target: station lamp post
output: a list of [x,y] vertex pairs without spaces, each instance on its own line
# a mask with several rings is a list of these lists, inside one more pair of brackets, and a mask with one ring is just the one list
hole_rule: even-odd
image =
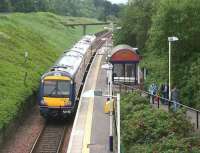
[[114,24],[112,22],[109,27],[104,27],[104,29],[109,30],[112,32],[112,36],[114,31],[122,29],[122,27],[114,27]]
[[108,49],[109,46],[108,45],[109,41],[108,43],[109,39],[110,38],[103,38],[100,40],[105,41],[106,44],[105,45],[107,55],[106,56],[106,60],[108,63],[109,57],[110,52],[109,54],[109,47]]
[[[102,91],[100,90],[88,90],[83,93],[82,97],[88,98],[92,98],[97,96],[104,97],[112,98],[116,98],[117,99],[116,103],[117,101],[117,153],[121,153],[120,150],[121,150],[120,145],[120,141],[121,137],[120,132],[120,95],[118,92],[117,95],[104,95]],[[109,149],[112,153],[113,151],[113,130],[112,132],[113,128],[113,120],[111,122],[111,120],[114,117],[110,117],[110,127],[109,141],[110,145],[109,143]],[[111,110],[109,111],[112,113],[114,113]]]
[[[110,24],[110,26],[107,27],[104,27],[104,29],[111,31],[112,34],[112,36],[114,31],[119,30],[121,29],[121,27],[114,27],[114,24],[113,23]],[[107,58],[109,56],[109,52],[107,52]],[[106,46],[109,47],[107,46],[107,41],[106,41]],[[102,38],[103,40],[104,38]],[[109,50],[107,49],[107,51]],[[106,39],[106,38],[105,38]],[[108,39],[107,39],[108,40]]]
[[[114,27],[114,24],[112,23],[111,22],[110,26],[104,27],[105,31],[106,30],[112,31],[111,32],[113,36],[113,32],[117,30],[120,30],[122,28],[120,27]],[[103,37],[102,39],[104,39]]]
[[[107,72],[107,79],[108,87],[107,85],[108,90],[107,95],[103,95],[102,92],[90,90],[83,93],[82,97],[90,97],[101,96],[106,97],[110,99],[110,102],[113,98],[117,98],[117,130],[118,142],[117,147],[118,153],[120,153],[120,94],[118,94],[115,96],[113,96],[112,91],[112,83],[113,85],[112,78],[112,73],[113,65],[110,63],[109,62],[110,53],[108,47],[109,47],[108,44],[109,38],[103,38],[100,40],[106,41],[106,47],[107,57],[106,64],[102,65],[102,67],[101,68],[106,70]],[[110,108],[110,124],[109,141],[109,149],[112,153],[113,149],[113,108],[112,101],[111,103]],[[104,27],[104,29],[110,30],[112,33],[112,35],[115,30],[119,30],[122,28],[120,27],[114,27],[114,25],[112,22],[110,27]],[[112,47],[111,45],[110,47]]]
[[120,30],[122,28],[120,27],[114,27],[114,24],[112,23],[111,22],[110,27],[104,27],[104,29],[111,30],[112,34],[115,30]]
[[175,36],[171,37],[168,37],[169,47],[169,100],[171,100],[171,43],[180,40],[176,37]]
[[[108,47],[110,47],[112,48],[113,44],[110,46],[108,46],[108,40],[110,39],[106,38],[103,38],[101,39],[106,41],[106,42],[107,57],[106,58],[107,64],[109,64],[109,58],[111,57],[110,52],[110,50],[109,52],[110,48],[108,49]],[[116,30],[120,30],[122,28],[120,27],[114,27],[114,25],[112,22],[109,27],[104,27],[104,29],[110,30],[113,36],[113,32]],[[109,77],[108,75],[107,77]]]
[[[113,65],[110,63],[109,63],[102,65],[102,67],[101,68],[106,70],[107,71],[108,83],[108,95],[112,96],[112,83],[113,85],[112,80],[112,73]],[[112,97],[109,98],[112,99]]]
[[109,111],[110,115],[110,126],[109,139],[110,151],[113,151],[113,105],[112,101],[113,97],[112,90],[112,73],[113,65],[110,63],[109,63],[102,65],[102,67],[101,68],[106,70],[107,71],[108,83],[108,90],[107,94],[108,92],[108,96],[110,103],[110,113]]
[[112,153],[113,151],[113,105],[112,100],[113,98],[117,98],[117,130],[118,142],[117,147],[118,153],[120,153],[120,94],[117,94],[117,96],[114,96],[112,92],[112,83],[113,85],[112,78],[112,73],[113,65],[110,63],[109,63],[102,65],[101,68],[107,71],[108,83],[107,91],[107,95],[103,95],[102,91],[94,90],[90,90],[83,93],[82,97],[90,97],[101,96],[106,97],[110,99],[110,108],[109,112],[110,122],[109,141],[109,149]]

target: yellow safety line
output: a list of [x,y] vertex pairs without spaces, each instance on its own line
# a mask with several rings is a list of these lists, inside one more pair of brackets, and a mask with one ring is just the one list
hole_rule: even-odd
[[[86,120],[86,123],[84,131],[84,137],[83,142],[82,153],[88,153],[90,152],[90,148],[89,148],[88,144],[90,144],[91,140],[91,134],[92,126],[93,110],[94,102],[94,98],[89,98],[88,102],[89,104],[88,103],[88,108]],[[95,76],[93,74],[94,80],[94,81],[91,89],[94,90],[96,86],[97,77],[99,72],[99,68],[101,63],[102,56],[101,55],[96,63],[95,74],[94,72]],[[95,62],[95,59],[94,60]]]
[[83,142],[83,146],[82,153],[89,153],[90,151],[90,147],[89,149],[88,144],[90,144],[91,134],[92,127],[93,109],[94,98],[90,98],[89,100],[89,104],[88,108],[89,107],[88,109],[86,122],[85,129],[85,133]]

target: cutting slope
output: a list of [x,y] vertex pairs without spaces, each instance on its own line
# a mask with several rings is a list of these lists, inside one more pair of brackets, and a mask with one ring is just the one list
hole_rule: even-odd
[[[13,120],[24,105],[27,101],[28,97],[32,95],[34,91],[37,91],[40,76],[47,70],[66,48],[70,48],[82,35],[82,27],[76,28],[66,27],[61,23],[80,23],[97,22],[96,20],[90,19],[81,18],[65,17],[58,16],[50,13],[38,13],[22,14],[17,13],[15,14],[0,14],[0,88],[0,130]],[[92,27],[91,25],[88,31],[91,32],[99,31],[101,27]],[[26,61],[24,56],[25,52],[28,52],[28,60]]]

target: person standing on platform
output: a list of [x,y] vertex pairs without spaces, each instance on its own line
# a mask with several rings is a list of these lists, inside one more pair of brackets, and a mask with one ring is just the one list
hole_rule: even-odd
[[172,89],[171,94],[171,99],[173,103],[173,107],[174,113],[176,111],[179,106],[178,102],[179,104],[179,92],[176,86],[175,85]]
[[154,83],[152,84],[151,84],[149,88],[150,98],[150,102],[151,104],[154,103],[154,97],[156,94],[158,90],[158,88],[156,84]]
[[165,100],[169,98],[169,87],[167,83],[165,81],[165,83],[161,85],[161,91],[162,97],[165,99],[162,100],[163,104],[168,104],[167,100]]
[[149,87],[148,91],[150,95],[149,94],[150,99],[150,103],[151,105],[153,100],[152,99],[153,96],[152,95],[153,92],[152,89],[152,83]]

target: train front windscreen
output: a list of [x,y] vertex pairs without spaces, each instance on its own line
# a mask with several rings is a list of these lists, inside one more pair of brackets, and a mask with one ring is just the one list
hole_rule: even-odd
[[45,94],[42,96],[47,97],[65,98],[69,98],[70,94],[70,88],[71,84],[69,80],[45,80],[44,83],[44,90],[43,94]]

